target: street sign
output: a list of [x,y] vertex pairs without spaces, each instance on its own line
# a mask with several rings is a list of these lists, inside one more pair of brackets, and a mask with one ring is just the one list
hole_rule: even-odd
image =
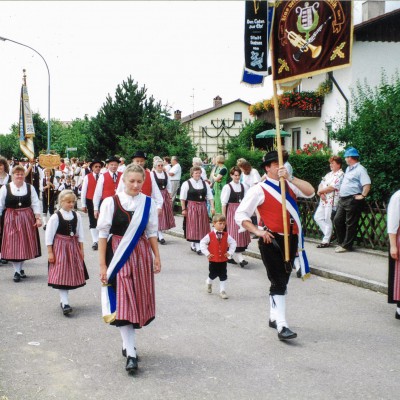
[[68,151],[77,151],[77,148],[75,147],[70,147],[65,149]]

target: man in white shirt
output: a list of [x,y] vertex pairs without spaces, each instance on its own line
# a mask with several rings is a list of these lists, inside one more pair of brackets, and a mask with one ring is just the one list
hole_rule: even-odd
[[180,186],[180,182],[182,171],[181,167],[178,161],[178,157],[176,156],[172,156],[171,160],[171,164],[172,166],[168,173],[170,177],[171,185],[171,193],[172,203],[174,207],[174,205],[177,192]]

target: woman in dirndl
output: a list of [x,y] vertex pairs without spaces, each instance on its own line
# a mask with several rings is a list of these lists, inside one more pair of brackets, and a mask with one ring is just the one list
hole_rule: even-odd
[[158,239],[161,244],[165,244],[165,239],[164,239],[162,231],[168,230],[176,226],[174,217],[173,213],[171,195],[171,185],[170,180],[168,174],[164,170],[164,165],[163,160],[159,158],[155,160],[153,173],[155,181],[161,193],[163,200],[163,207],[161,212],[158,217]]
[[200,240],[210,232],[210,223],[206,204],[207,200],[210,201],[212,215],[215,215],[213,196],[210,187],[207,182],[201,179],[201,174],[202,172],[200,167],[191,167],[190,172],[191,178],[183,183],[180,192],[180,198],[182,210],[182,214],[184,217],[183,227],[184,231],[184,235],[187,241],[191,242],[191,250],[202,256],[200,248]]
[[155,300],[154,273],[160,272],[161,264],[157,240],[158,220],[157,208],[153,200],[141,192],[145,177],[145,170],[140,165],[130,164],[126,168],[122,176],[125,187],[123,191],[102,201],[97,227],[99,231],[99,245],[100,279],[103,285],[102,294],[103,319],[107,322],[118,327],[122,338],[122,354],[127,357],[125,369],[130,373],[135,371],[138,367],[135,338],[135,330],[147,325],[155,318]]
[[397,303],[397,309],[395,315],[395,319],[400,319],[400,190],[399,190],[393,194],[390,200],[387,211],[387,228],[390,242],[389,257],[388,293],[388,303]]
[[[11,177],[9,174],[9,165],[6,159],[6,158],[0,156],[0,189],[5,185],[11,181]],[[9,262],[8,261],[2,258],[0,253],[0,263],[2,264],[6,264]],[[1,244],[1,239],[2,233],[0,229],[0,231],[0,242]]]
[[72,190],[62,190],[59,196],[59,210],[54,214],[50,218],[47,225],[46,236],[46,244],[48,252],[48,286],[58,289],[61,308],[64,315],[70,314],[73,310],[69,303],[68,295],[69,291],[84,286],[89,278],[84,261],[84,248],[83,250],[84,236],[82,222],[80,215],[73,211],[76,199],[76,197]]
[[232,257],[232,263],[236,264],[239,263],[242,268],[249,263],[244,258],[242,254],[247,248],[251,241],[250,234],[247,230],[243,232],[239,233],[239,227],[235,221],[235,213],[240,204],[243,199],[247,189],[240,181],[241,171],[239,167],[235,166],[230,171],[231,182],[223,187],[221,195],[222,211],[223,215],[226,217],[227,223],[227,232],[236,241],[237,245],[235,252]]
[[12,182],[5,185],[0,189],[0,211],[2,227],[1,228],[2,233],[1,252],[2,258],[8,261],[12,261],[14,265],[14,282],[20,282],[21,278],[27,278],[23,268],[24,261],[36,258],[41,256],[40,242],[38,228],[42,225],[40,215],[40,202],[36,192],[32,185],[25,183],[25,170],[23,166],[17,165],[12,169]]

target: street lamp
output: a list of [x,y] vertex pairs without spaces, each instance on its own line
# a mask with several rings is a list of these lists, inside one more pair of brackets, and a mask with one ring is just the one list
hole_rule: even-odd
[[46,66],[48,74],[48,123],[47,142],[47,154],[50,154],[50,102],[50,73],[49,68],[45,59],[38,51],[31,47],[25,44],[3,37],[0,36],[0,40],[3,41],[9,41],[16,44],[29,48],[40,56],[44,62]]

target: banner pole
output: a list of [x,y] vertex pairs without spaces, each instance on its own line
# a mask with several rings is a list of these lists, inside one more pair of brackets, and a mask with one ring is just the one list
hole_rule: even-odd
[[[290,258],[289,240],[288,233],[287,214],[286,203],[286,186],[284,177],[280,177],[280,185],[282,201],[282,213],[284,236],[284,254],[285,262],[289,262]],[[275,81],[276,80],[272,80],[273,84],[273,97],[274,111],[276,130],[277,149],[278,157],[279,167],[283,167],[283,159],[281,139],[280,129],[279,108],[277,89],[277,85]],[[272,39],[270,42],[271,66],[272,77],[275,77],[274,70],[274,37],[273,37],[276,33],[272,28],[271,33]]]

